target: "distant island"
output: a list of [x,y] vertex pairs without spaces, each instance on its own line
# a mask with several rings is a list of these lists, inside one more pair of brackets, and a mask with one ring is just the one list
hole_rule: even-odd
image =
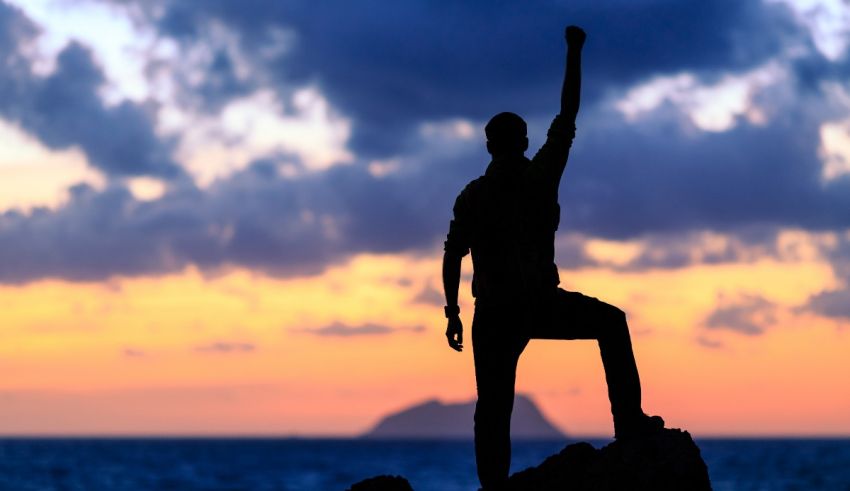
[[[473,420],[475,401],[447,404],[434,399],[401,410],[385,416],[369,431],[362,435],[363,438],[382,439],[473,439]],[[566,435],[547,419],[529,396],[518,394],[515,399],[511,427],[511,434],[513,439],[565,439]]]

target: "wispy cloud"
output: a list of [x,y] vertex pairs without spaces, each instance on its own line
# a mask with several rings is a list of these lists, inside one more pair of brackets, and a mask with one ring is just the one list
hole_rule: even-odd
[[416,295],[413,299],[413,303],[418,303],[436,306],[443,306],[445,303],[445,297],[441,292],[429,284],[426,284]]
[[822,316],[845,321],[850,319],[850,233],[845,232],[844,234],[836,234],[835,242],[824,247],[825,253],[829,259],[835,275],[840,281],[842,285],[837,288],[823,291],[811,296],[806,304],[798,309],[798,311],[808,311]]
[[699,345],[706,348],[713,349],[721,349],[726,345],[721,341],[717,340],[708,338],[703,336],[697,336],[694,341]]
[[237,342],[217,341],[208,344],[197,346],[194,350],[201,353],[218,354],[247,353],[253,352],[257,349],[256,344],[244,342]]
[[748,335],[761,335],[766,328],[775,322],[775,304],[757,295],[746,295],[728,304],[721,298],[721,305],[706,317],[705,326],[711,329],[725,329]]
[[125,347],[122,351],[123,356],[130,358],[144,358],[148,356],[148,353],[140,349],[129,347]]
[[312,329],[304,329],[300,331],[318,336],[327,337],[346,337],[384,335],[395,333],[407,332],[412,333],[420,333],[425,330],[424,326],[402,327],[393,327],[381,324],[369,323],[354,326],[350,326],[339,322],[334,323],[323,327]]
[[850,289],[847,288],[838,290],[824,291],[811,297],[806,308],[822,316],[840,319],[850,320]]

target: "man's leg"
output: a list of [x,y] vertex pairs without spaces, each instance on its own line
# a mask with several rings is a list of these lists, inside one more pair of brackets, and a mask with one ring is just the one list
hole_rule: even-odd
[[517,335],[517,327],[512,321],[518,317],[497,307],[488,308],[479,304],[476,308],[472,329],[473,350],[478,398],[476,405],[474,421],[476,459],[479,479],[484,490],[500,489],[508,478],[511,454],[510,443],[510,423],[514,397],[517,362],[529,339]]
[[576,292],[569,292],[558,288],[552,300],[542,304],[539,325],[531,326],[533,338],[558,339],[595,339],[599,344],[615,426],[615,432],[618,437],[653,426],[663,427],[663,421],[648,422],[641,408],[641,392],[639,376],[633,352],[625,313],[617,307]]

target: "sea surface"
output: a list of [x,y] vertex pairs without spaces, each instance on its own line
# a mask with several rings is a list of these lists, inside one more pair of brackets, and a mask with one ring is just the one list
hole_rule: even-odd
[[[314,439],[44,439],[0,438],[0,490],[20,491],[179,490],[288,490],[344,490],[352,483],[379,474],[399,474],[408,478],[416,491],[477,490],[472,443],[457,441],[382,441]],[[850,439],[702,439],[697,442],[707,463],[713,487],[716,491],[735,490],[829,490],[850,491]],[[512,468],[516,471],[538,463],[564,446],[566,441],[514,442]],[[598,448],[607,441],[590,440]]]

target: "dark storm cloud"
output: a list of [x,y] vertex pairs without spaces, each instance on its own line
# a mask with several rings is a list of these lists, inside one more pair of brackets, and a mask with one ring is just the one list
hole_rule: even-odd
[[55,72],[45,77],[34,74],[31,69],[31,61],[21,53],[22,46],[33,41],[38,32],[36,27],[19,11],[0,1],[0,117],[17,123],[51,149],[63,149],[78,145],[87,156],[90,163],[108,175],[125,176],[149,175],[171,178],[179,176],[183,173],[170,157],[173,144],[160,139],[154,132],[152,119],[147,109],[137,104],[125,101],[113,106],[106,106],[98,94],[105,81],[101,69],[96,65],[88,48],[76,43],[70,43],[58,54]]
[[37,34],[38,30],[34,24],[17,8],[0,1],[0,54],[2,54],[2,59],[8,63],[12,61],[16,63],[21,60],[11,60],[11,58],[18,58],[19,54],[18,51],[20,42],[31,38]]
[[[233,55],[223,48],[216,47],[211,49],[208,62],[202,67],[203,77],[198,77],[197,67],[187,65],[175,66],[171,63],[155,59],[149,60],[146,69],[146,75],[152,79],[161,78],[170,79],[174,84],[174,88],[179,91],[178,102],[184,109],[212,114],[216,114],[226,105],[234,99],[247,95],[260,86],[259,80],[239,76]],[[188,72],[180,69],[189,67]]]
[[[69,203],[58,209],[0,214],[0,282],[24,282],[47,277],[95,281],[115,275],[143,275],[177,271],[191,264],[206,270],[235,265],[283,276],[318,273],[356,253],[430,251],[443,241],[454,197],[468,180],[482,173],[488,158],[479,139],[446,152],[451,143],[436,137],[427,141],[414,130],[421,124],[458,116],[479,123],[495,112],[509,108],[527,115],[538,144],[556,107],[563,66],[563,22],[583,24],[590,33],[585,59],[585,97],[574,151],[561,188],[562,220],[557,259],[566,268],[597,264],[586,254],[582,237],[649,240],[650,250],[626,267],[633,269],[682,267],[695,262],[737,261],[748,246],[770,243],[777,227],[823,230],[850,228],[850,178],[822,183],[818,147],[823,99],[816,91],[799,100],[766,101],[782,110],[763,127],[741,121],[727,132],[708,133],[682,128],[676,108],[633,124],[605,108],[606,96],[657,75],[689,71],[705,81],[750,69],[777,55],[787,40],[804,36],[781,6],[752,1],[681,2],[673,1],[543,2],[532,8],[519,3],[491,2],[487,11],[478,11],[479,2],[236,2],[214,0],[146,3],[141,7],[165,13],[154,19],[162,33],[189,45],[209,42],[211,22],[221,23],[238,36],[241,56],[257,71],[247,80],[237,77],[231,52],[216,51],[201,85],[185,85],[189,99],[214,113],[228,101],[258,87],[274,88],[285,97],[294,89],[313,84],[352,121],[357,162],[287,178],[277,172],[278,156],[257,163],[202,190],[183,183],[172,185],[161,199],[140,202],[117,183],[100,192],[85,186],[74,187]],[[172,145],[156,138],[147,111],[129,102],[106,108],[95,95],[104,78],[85,47],[72,43],[60,54],[57,71],[45,79],[32,74],[11,27],[28,25],[20,14],[0,4],[0,48],[9,69],[0,75],[0,115],[18,122],[54,148],[80,144],[94,164],[114,175],[172,175],[176,168],[168,158]],[[741,243],[694,259],[691,231],[729,232]],[[399,171],[381,178],[368,173],[369,158],[378,155],[399,158]],[[281,50],[270,49],[282,38],[292,30],[291,44]],[[817,76],[826,73],[822,58],[814,55]]]
[[359,252],[397,252],[423,250],[436,246],[445,230],[454,190],[436,185],[443,174],[425,175],[420,172],[376,179],[361,165],[337,166],[325,171],[290,179],[280,174],[272,161],[262,161],[203,190],[188,186],[174,186],[161,198],[151,201],[137,201],[127,189],[116,184],[100,192],[83,184],[72,189],[70,202],[57,210],[37,209],[27,215],[13,210],[0,215],[0,281],[16,283],[54,276],[74,280],[97,280],[116,275],[157,274],[180,270],[191,263],[208,270],[232,264],[283,276],[321,273],[325,267]]
[[[566,21],[583,25],[590,34],[584,57],[584,108],[572,167],[562,187],[568,226],[584,233],[609,238],[628,238],[664,230],[705,229],[732,231],[752,223],[822,229],[848,225],[838,210],[849,204],[846,180],[822,188],[817,144],[819,120],[794,107],[764,128],[743,124],[731,132],[692,134],[672,123],[618,124],[618,115],[602,115],[615,123],[587,120],[601,96],[656,75],[689,71],[708,81],[757,66],[778,55],[794,41],[812,47],[806,30],[794,22],[786,7],[754,0],[697,2],[662,1],[542,2],[534,6],[495,1],[483,9],[480,2],[401,2],[393,3],[331,2],[316,6],[300,2],[222,1],[161,2],[165,13],[156,20],[161,31],[189,43],[204,39],[207,23],[217,19],[237,34],[248,58],[275,43],[282,28],[293,31],[288,46],[273,57],[253,57],[259,71],[280,81],[281,88],[316,83],[333,104],[354,120],[352,147],[364,156],[417,151],[411,129],[423,122],[458,116],[480,121],[511,105],[532,120],[549,118],[556,110],[562,73],[563,45],[561,30]],[[794,70],[796,81],[809,86],[811,76],[834,76],[835,69],[812,48],[808,57],[795,58],[794,68],[809,62],[815,68]]]
[[704,229],[733,232],[738,228],[748,225],[799,227],[807,229],[825,230],[850,226],[850,179],[845,177],[823,184],[818,153],[819,138],[817,122],[795,117],[780,117],[766,126],[755,126],[744,123],[728,132],[691,134],[679,127],[660,125],[609,125],[605,130],[580,133],[562,187],[562,223],[592,235],[618,239],[631,238],[645,233]]
[[[39,209],[27,214],[11,211],[0,217],[0,282],[24,282],[46,277],[96,281],[113,275],[156,274],[180,270],[191,263],[207,270],[234,264],[280,276],[318,274],[326,267],[361,252],[403,252],[432,250],[444,239],[453,198],[465,182],[482,171],[487,159],[476,143],[439,160],[427,147],[406,158],[399,172],[378,178],[368,172],[366,163],[335,166],[327,170],[288,177],[279,174],[276,159],[263,160],[203,190],[188,186],[173,186],[161,199],[138,202],[124,187],[112,186],[101,192],[86,186],[74,187],[70,203],[56,210]],[[780,123],[762,128],[742,127],[733,132],[677,138],[671,129],[649,128],[638,135],[625,124],[612,131],[620,145],[604,145],[601,129],[588,129],[567,170],[561,192],[563,211],[557,258],[564,268],[596,264],[573,234],[614,239],[649,237],[646,250],[624,269],[673,268],[691,264],[746,260],[756,250],[772,254],[777,226],[820,230],[850,226],[847,179],[824,185],[820,182],[815,140],[787,138],[787,134],[814,130],[784,127]],[[733,235],[727,248],[694,256],[696,243],[689,232],[709,229]]]
[[[566,21],[583,25],[590,34],[584,58],[585,114],[606,94],[656,75],[689,71],[708,81],[758,65],[780,54],[790,42],[812,43],[784,5],[732,0],[704,2],[653,1],[543,2],[531,7],[515,3],[493,2],[483,9],[480,2],[400,2],[394,3],[330,2],[317,7],[300,2],[162,2],[165,12],[157,21],[161,31],[190,44],[204,38],[209,21],[221,21],[237,34],[248,57],[275,43],[282,28],[293,32],[288,48],[271,58],[254,58],[259,71],[280,81],[280,88],[316,83],[333,104],[354,120],[352,147],[364,156],[414,151],[410,132],[418,123],[458,116],[480,121],[509,105],[533,120],[556,112],[564,49],[560,31]],[[601,237],[623,239],[656,232],[704,229],[736,232],[753,224],[825,229],[849,224],[838,210],[849,203],[846,182],[821,187],[817,142],[819,121],[794,113],[765,128],[741,125],[734,131],[693,136],[675,126],[615,124],[601,123],[594,132],[586,114],[580,119],[577,147],[562,191],[566,228]],[[809,58],[814,69],[798,69],[802,84],[811,84],[805,74],[832,74],[822,56],[812,49],[809,57],[793,62],[800,67]],[[635,267],[677,267],[691,262],[683,255],[667,254],[662,264],[639,264]],[[587,264],[589,259],[568,254],[569,264]],[[720,262],[734,257],[731,249],[726,256],[707,257],[707,261]]]
[[152,204],[136,202],[125,188],[115,187],[99,192],[85,185],[73,188],[70,202],[58,210],[36,209],[26,215],[12,210],[0,216],[0,276],[3,282],[23,282],[46,277],[55,277],[76,280],[98,280],[117,274],[132,275],[165,273],[186,264],[179,252],[193,242],[193,257],[204,260],[210,247],[201,242],[209,237],[206,224],[202,223],[203,216],[193,207],[202,201],[193,201],[191,193],[170,197],[167,204],[163,202]]
[[[465,182],[483,170],[486,160],[477,143],[448,157],[437,158],[426,147],[405,158],[400,172],[378,178],[368,172],[366,163],[335,166],[327,170],[286,177],[277,172],[278,159],[263,160],[203,190],[188,186],[174,186],[154,201],[137,201],[124,187],[112,186],[101,192],[86,186],[74,187],[70,202],[57,210],[38,209],[29,214],[12,211],[0,216],[0,282],[24,282],[46,277],[96,281],[113,275],[156,274],[180,270],[191,263],[207,270],[234,264],[280,276],[318,274],[326,267],[361,252],[403,252],[432,250],[444,239],[453,198]],[[780,123],[762,128],[743,127],[729,133],[692,136],[683,144],[671,130],[649,128],[637,135],[624,124],[614,132],[620,145],[644,152],[644,158],[603,142],[601,129],[588,128],[587,143],[578,145],[561,188],[563,237],[558,242],[558,261],[564,268],[596,264],[575,234],[613,239],[649,237],[645,251],[624,268],[631,270],[684,267],[695,262],[712,263],[745,260],[756,250],[772,254],[776,227],[791,226],[821,230],[848,226],[848,180],[820,183],[815,141],[790,139]],[[694,256],[698,244],[688,232],[709,229],[733,234],[728,247]],[[691,156],[688,145],[698,149]]]
[[[480,121],[506,108],[530,117],[553,113],[557,107],[564,54],[563,29],[565,22],[583,25],[590,34],[584,68],[589,83],[585,88],[585,101],[590,104],[611,90],[657,74],[690,70],[710,78],[726,71],[741,70],[763,62],[781,49],[783,37],[798,34],[786,8],[753,0],[683,2],[676,0],[631,1],[617,0],[585,2],[547,1],[534,3],[461,1],[353,2],[343,0],[315,3],[294,1],[164,0],[148,11],[161,13],[155,20],[161,32],[187,44],[204,43],[212,20],[221,23],[238,35],[245,57],[254,61],[257,81],[269,76],[284,95],[294,86],[316,84],[334,105],[354,120],[352,148],[363,156],[385,156],[403,149],[410,131],[420,122],[462,116]],[[283,37],[286,46],[270,57],[268,47],[280,44]]]
[[172,145],[159,139],[153,130],[153,122],[146,109],[132,102],[124,101],[113,107],[106,107],[97,92],[104,82],[103,73],[95,64],[88,49],[73,42],[58,55],[56,72],[44,79],[33,79],[25,90],[24,99],[29,105],[21,109],[17,120],[49,147],[59,149],[79,145],[93,165],[110,175],[124,175],[128,176],[149,175],[172,178],[182,173],[170,157]]

